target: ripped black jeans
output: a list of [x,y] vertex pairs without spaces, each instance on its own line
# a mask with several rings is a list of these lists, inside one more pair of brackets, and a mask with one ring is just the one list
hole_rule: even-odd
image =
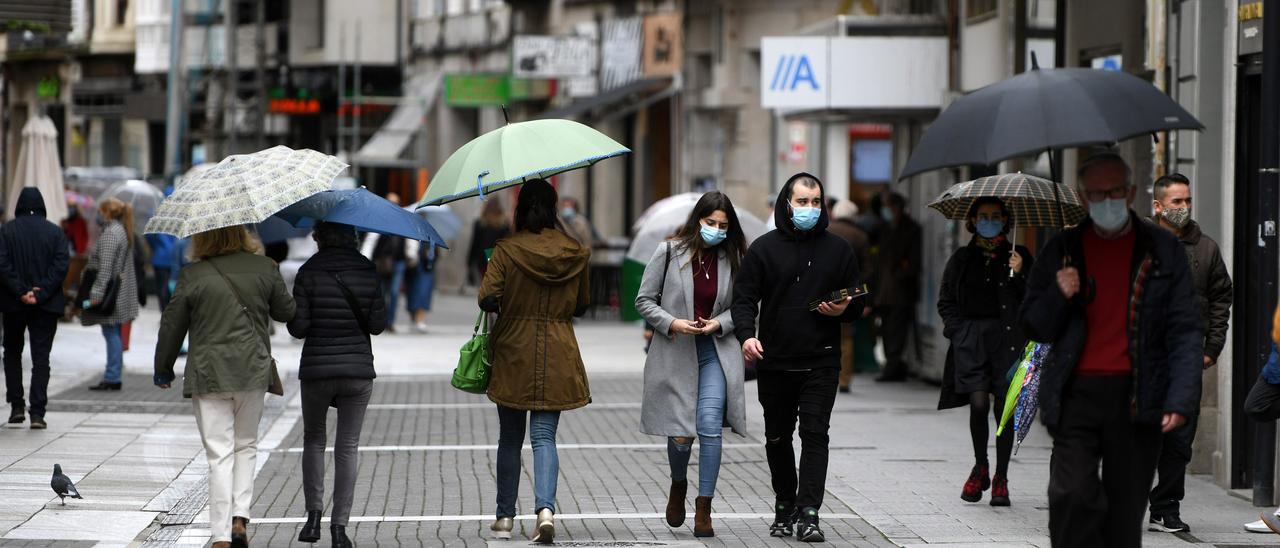
[[[824,496],[829,454],[829,424],[838,386],[839,368],[828,367],[804,371],[759,371],[757,384],[764,413],[767,461],[769,465],[777,503],[794,507],[820,509]],[[792,440],[798,418],[802,454],[797,471]]]

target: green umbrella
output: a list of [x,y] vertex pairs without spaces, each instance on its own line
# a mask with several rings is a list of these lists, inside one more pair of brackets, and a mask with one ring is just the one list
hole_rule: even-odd
[[630,150],[591,127],[570,120],[548,119],[509,124],[474,139],[453,153],[435,174],[419,206],[439,205],[475,196],[480,196],[520,184],[530,179],[546,178],[556,174],[588,166],[605,159],[631,152]]

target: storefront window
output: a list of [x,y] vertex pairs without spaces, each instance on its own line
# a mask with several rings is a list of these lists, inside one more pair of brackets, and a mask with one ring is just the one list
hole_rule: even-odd
[[994,16],[998,10],[998,0],[966,0],[966,18],[968,23],[976,23],[987,19]]

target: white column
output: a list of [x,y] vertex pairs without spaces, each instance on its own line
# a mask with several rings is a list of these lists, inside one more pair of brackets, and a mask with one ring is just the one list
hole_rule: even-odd
[[847,124],[841,123],[829,123],[824,125],[825,138],[824,143],[825,149],[823,170],[821,175],[826,191],[827,196],[842,199],[848,199],[849,195],[850,173],[850,143]]

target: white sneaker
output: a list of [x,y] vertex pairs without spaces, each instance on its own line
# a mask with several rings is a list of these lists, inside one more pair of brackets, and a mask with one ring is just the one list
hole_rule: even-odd
[[1244,529],[1248,532],[1257,533],[1272,533],[1263,520],[1256,520],[1258,521],[1251,522],[1244,525]]
[[427,324],[424,322],[419,322],[414,324],[413,328],[416,333],[423,334],[427,333]]

